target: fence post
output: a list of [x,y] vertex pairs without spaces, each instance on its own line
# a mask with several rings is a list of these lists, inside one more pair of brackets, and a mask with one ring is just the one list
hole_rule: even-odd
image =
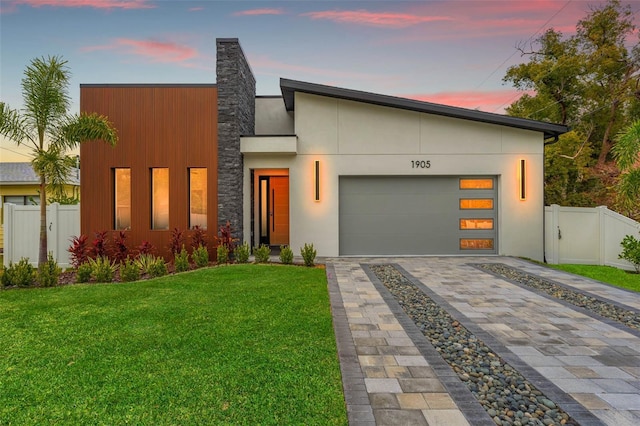
[[605,227],[605,222],[606,218],[605,216],[606,210],[608,210],[606,206],[598,206],[596,211],[598,212],[598,222],[599,230],[598,234],[599,242],[599,254],[598,265],[605,265],[606,255]]
[[12,224],[14,219],[14,209],[15,205],[10,203],[5,203],[3,210],[4,214],[3,215],[4,238],[3,245],[3,266],[8,267],[10,259],[12,259],[13,251],[13,228]]
[[551,224],[552,246],[553,255],[552,256],[552,264],[559,264],[559,250],[560,242],[559,231],[560,233],[559,224],[559,212],[560,206],[556,204],[551,204]]
[[58,256],[57,243],[59,223],[59,203],[51,203],[47,208],[47,255],[51,251],[53,259],[57,262],[59,261]]

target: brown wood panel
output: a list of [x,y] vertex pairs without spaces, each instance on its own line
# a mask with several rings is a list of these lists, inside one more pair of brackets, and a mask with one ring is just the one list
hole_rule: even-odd
[[[188,225],[188,167],[207,167],[208,215],[208,234],[212,237],[216,234],[217,214],[217,88],[213,85],[81,85],[80,107],[82,112],[96,112],[107,116],[118,130],[119,144],[113,148],[101,142],[92,142],[81,145],[81,188],[82,194],[81,233],[91,236],[97,231],[114,230],[114,198],[113,167],[131,167],[132,222],[128,235],[129,247],[137,246],[143,241],[150,241],[156,248],[157,255],[166,255],[171,230],[175,228],[186,230]],[[151,230],[150,169],[156,167],[169,167],[170,230]]]

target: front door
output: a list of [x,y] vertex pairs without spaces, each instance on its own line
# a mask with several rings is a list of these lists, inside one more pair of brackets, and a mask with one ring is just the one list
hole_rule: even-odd
[[259,212],[260,218],[259,227],[260,243],[272,246],[289,245],[289,180],[288,176],[259,176]]

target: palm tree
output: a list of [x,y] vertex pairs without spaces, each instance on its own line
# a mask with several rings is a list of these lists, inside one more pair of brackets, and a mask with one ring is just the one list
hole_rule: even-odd
[[0,135],[4,136],[19,145],[30,147],[33,167],[40,178],[40,239],[38,264],[42,264],[47,261],[46,190],[48,185],[58,185],[66,179],[73,164],[65,154],[67,150],[75,148],[82,142],[93,140],[102,140],[112,145],[116,144],[118,139],[116,130],[106,117],[95,114],[72,115],[68,113],[70,102],[68,91],[70,76],[67,61],[57,56],[33,59],[26,69],[21,83],[24,105],[22,110],[13,109],[0,101]]
[[612,149],[613,155],[621,172],[620,178],[618,184],[618,195],[624,208],[632,215],[637,212],[638,204],[640,197],[640,118],[622,130],[616,137],[616,143]]

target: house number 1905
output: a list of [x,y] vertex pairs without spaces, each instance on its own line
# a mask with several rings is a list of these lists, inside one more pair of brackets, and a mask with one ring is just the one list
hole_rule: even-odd
[[416,161],[412,160],[411,162],[412,168],[419,168],[423,169],[432,167],[431,166],[431,164],[430,160],[418,160]]

